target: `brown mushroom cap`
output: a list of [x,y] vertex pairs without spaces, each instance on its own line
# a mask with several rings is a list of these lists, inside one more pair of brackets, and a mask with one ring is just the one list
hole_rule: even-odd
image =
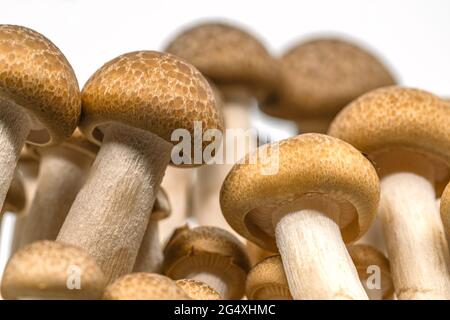
[[281,77],[278,93],[275,97],[262,106],[262,110],[271,115],[289,119],[320,117],[326,117],[331,118],[347,104],[362,94],[379,87],[392,85],[396,82],[383,64],[370,53],[354,44],[340,39],[315,39],[297,45],[285,53],[280,60]]
[[69,63],[59,49],[49,40],[42,35],[30,29],[24,27],[11,25],[0,25],[0,101],[7,105],[16,104],[28,110],[32,116],[35,123],[27,139],[29,143],[40,145],[48,145],[60,143],[70,136],[77,126],[81,112],[80,93],[78,83],[73,70]]
[[171,134],[176,129],[187,129],[194,137],[194,122],[199,121],[202,125],[202,133],[209,129],[222,129],[222,117],[215,105],[214,95],[205,78],[194,67],[172,55],[151,51],[139,51],[122,55],[105,64],[89,79],[82,91],[83,117],[79,127],[86,136],[95,143],[99,144],[102,137],[101,126],[113,122],[118,122],[133,127],[149,131],[171,143]]
[[246,276],[250,267],[250,263],[244,247],[237,238],[227,231],[216,227],[206,226],[202,226],[191,229],[184,229],[175,236],[171,238],[164,251],[165,257],[163,264],[163,273],[173,279],[183,279],[193,272],[203,271],[216,274],[228,284],[230,299],[238,299],[243,296]]
[[211,287],[203,282],[191,279],[182,279],[176,281],[176,284],[183,289],[190,298],[196,300],[221,300],[220,294]]
[[172,208],[170,203],[169,198],[165,190],[160,186],[158,190],[152,211],[150,218],[154,220],[160,220],[168,218],[170,216]]
[[227,24],[209,22],[198,25],[183,32],[170,42],[165,51],[169,52],[185,59],[194,65],[206,76],[222,89],[226,87],[242,87],[250,91],[252,95],[264,97],[276,87],[278,74],[278,65],[261,42],[252,35],[241,29]]
[[[55,242],[49,241],[39,241],[26,246],[20,250],[11,258],[6,267],[3,278],[1,290],[4,299],[36,298],[65,299],[97,299],[101,298],[106,282],[104,275],[94,260],[82,250],[76,247]],[[81,289],[68,289],[68,283],[72,267],[80,271]]]
[[21,174],[16,170],[14,176],[7,193],[3,207],[1,211],[4,212],[8,211],[16,213],[20,213],[24,209],[26,202],[26,196]]
[[449,183],[442,194],[440,205],[440,211],[441,217],[445,230],[448,235],[450,235],[450,183]]
[[253,267],[249,272],[246,283],[246,295],[249,300],[267,300],[276,297],[282,300],[293,300],[290,292],[281,257],[277,255],[266,258]]
[[366,232],[374,218],[379,199],[379,181],[375,170],[369,160],[349,144],[336,138],[320,134],[304,134],[269,145],[265,145],[256,150],[255,155],[262,148],[278,147],[277,166],[278,170],[273,174],[264,174],[265,161],[250,162],[248,154],[243,162],[235,165],[223,183],[220,198],[221,207],[225,218],[235,231],[261,247],[273,252],[277,251],[272,219],[274,214],[283,212],[286,208],[296,211],[304,208],[303,201],[319,198],[321,202],[329,199],[340,207],[338,222],[345,242],[355,241]]
[[369,266],[377,266],[380,268],[381,276],[381,289],[383,293],[383,299],[390,299],[394,292],[394,287],[391,275],[390,269],[390,265],[389,261],[385,256],[385,255],[373,247],[369,245],[361,244],[357,244],[348,246],[348,251],[358,272],[359,276],[362,282],[369,277],[368,270]]
[[261,248],[257,245],[250,241],[246,241],[246,247],[249,258],[251,262],[252,266],[254,266],[266,258],[274,255],[275,253],[267,251],[267,250]]
[[348,142],[360,150],[372,156],[396,150],[403,150],[411,152],[415,152],[428,157],[435,166],[435,173],[436,185],[446,183],[450,177],[449,169],[450,163],[450,104],[434,95],[421,90],[393,86],[391,87],[377,89],[362,96],[347,106],[335,119],[329,128],[329,134],[344,140]]
[[131,273],[117,279],[105,289],[103,299],[106,300],[188,300],[189,296],[173,281],[167,277],[161,275],[149,273]]

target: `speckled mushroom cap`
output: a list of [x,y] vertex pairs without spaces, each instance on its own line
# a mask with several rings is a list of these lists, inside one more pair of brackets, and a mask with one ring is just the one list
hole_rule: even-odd
[[292,300],[292,299],[284,269],[280,255],[275,255],[266,258],[253,267],[249,272],[246,283],[246,295],[249,300],[270,300],[274,299],[283,300]]
[[369,245],[361,244],[357,244],[348,246],[348,251],[358,272],[361,281],[364,281],[374,273],[367,269],[371,266],[378,266],[381,273],[381,285],[382,295],[383,299],[390,299],[394,292],[394,287],[391,275],[390,268],[390,264],[388,259],[379,251],[373,247]]
[[191,229],[184,227],[183,231],[179,232],[175,236],[170,239],[164,251],[163,273],[173,279],[184,279],[194,272],[206,272],[218,275],[228,284],[229,292],[229,297],[222,297],[225,299],[239,299],[243,296],[246,276],[250,267],[250,263],[244,247],[237,238],[227,231],[216,227],[206,226],[202,226]]
[[344,140],[373,157],[386,152],[402,150],[411,151],[427,156],[435,166],[435,176],[436,186],[449,181],[450,151],[450,104],[434,95],[421,90],[394,86],[375,90],[362,96],[350,104],[335,118],[330,127],[329,134]]
[[205,78],[192,66],[173,55],[151,51],[139,51],[122,55],[105,64],[90,78],[84,87],[82,93],[83,116],[79,127],[89,139],[99,144],[102,136],[100,126],[113,122],[121,123],[133,127],[149,131],[171,143],[172,132],[176,129],[187,129],[194,137],[194,122],[199,121],[202,126],[202,133],[209,129],[217,129],[222,130],[222,116],[216,107],[213,93]]
[[182,279],[176,281],[176,284],[183,289],[190,298],[196,300],[221,300],[220,294],[207,284],[203,282],[191,279]]
[[150,273],[131,273],[123,276],[117,279],[105,289],[103,299],[106,300],[189,300],[189,296],[173,281],[167,277],[161,275]]
[[237,27],[222,23],[207,22],[195,26],[183,32],[170,42],[165,51],[169,52],[185,59],[194,65],[206,76],[222,89],[226,87],[243,87],[256,97],[264,97],[273,91],[276,86],[279,74],[277,62],[269,53],[263,44],[252,35]]
[[446,233],[450,235],[450,183],[449,183],[442,194],[440,205],[440,211],[442,222],[443,222]]
[[[333,213],[338,215],[336,219],[345,242],[355,241],[366,232],[374,218],[379,199],[379,181],[375,170],[370,161],[351,145],[341,140],[326,135],[310,133],[297,136],[275,143],[265,145],[255,150],[253,154],[272,154],[272,156],[258,161],[250,161],[249,155],[233,167],[222,185],[220,200],[223,215],[234,230],[257,245],[270,251],[277,252],[275,237],[275,226],[272,220],[276,215],[308,208],[309,200],[319,200],[322,204],[326,200],[338,205],[339,210]],[[273,171],[267,171],[267,167],[271,167]]]
[[365,50],[345,40],[329,38],[311,40],[297,45],[286,52],[280,59],[281,78],[277,94],[266,102],[262,107],[263,111],[273,116],[290,119],[326,117],[331,119],[347,104],[362,94],[379,87],[393,85],[395,81],[390,73],[378,59]]
[[[17,252],[9,261],[4,272],[1,290],[3,297],[7,299],[43,298],[54,299],[100,299],[106,284],[106,280],[101,270],[94,260],[82,250],[73,246],[50,241],[39,241],[26,246]],[[81,289],[76,289],[78,279]]]
[[[16,170],[14,176],[7,193],[3,207],[0,213],[7,212],[5,211],[13,212],[17,214],[21,212],[24,208],[26,203],[26,196],[21,174]],[[1,218],[1,213],[0,215]]]
[[158,190],[150,218],[153,220],[161,220],[169,217],[171,213],[172,208],[170,203],[169,198],[165,190],[160,186]]
[[49,40],[42,35],[30,29],[24,27],[11,25],[0,25],[0,100],[4,106],[12,107],[16,104],[29,111],[33,124],[32,129],[27,139],[29,143],[40,145],[50,145],[60,143],[70,136],[77,126],[81,112],[80,93],[78,83],[73,70],[69,63],[59,49]]

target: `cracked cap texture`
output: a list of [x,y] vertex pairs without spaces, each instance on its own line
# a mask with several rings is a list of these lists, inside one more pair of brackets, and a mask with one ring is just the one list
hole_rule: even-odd
[[191,299],[198,300],[221,300],[220,294],[211,287],[203,282],[191,279],[182,279],[176,281],[176,284],[182,288]]
[[42,35],[30,29],[24,27],[11,25],[0,25],[0,101],[9,106],[18,105],[28,111],[39,123],[39,127],[32,128],[27,140],[31,143],[38,145],[48,145],[60,143],[70,136],[77,126],[81,111],[81,101],[78,83],[73,70],[66,58],[54,44]]

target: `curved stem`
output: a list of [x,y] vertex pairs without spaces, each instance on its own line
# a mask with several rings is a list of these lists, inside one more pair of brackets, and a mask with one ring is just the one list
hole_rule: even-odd
[[78,246],[86,250],[88,254],[94,257],[104,272],[107,279],[111,281],[124,274],[131,272],[147,226],[158,188],[170,159],[172,145],[155,135],[145,131],[118,124],[110,124],[103,130],[104,136],[103,143],[91,169],[90,175],[76,198],[56,240]]
[[160,239],[159,226],[159,222],[155,220],[150,219],[149,223],[141,244],[136,260],[133,270],[133,272],[137,272],[160,273],[161,271],[162,265],[164,257]]
[[277,245],[281,255],[291,294],[296,299],[368,299],[360,280],[356,269],[342,239],[339,227],[332,219],[322,212],[311,209],[306,209],[300,211],[287,214],[282,217],[276,225],[275,232]]

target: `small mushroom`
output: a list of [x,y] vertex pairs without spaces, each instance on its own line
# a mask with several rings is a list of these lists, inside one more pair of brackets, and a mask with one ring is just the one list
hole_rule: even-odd
[[176,281],[176,284],[183,289],[190,298],[194,300],[221,300],[220,294],[217,292],[210,286],[203,282],[191,279],[182,279]]
[[300,132],[304,133],[311,132],[325,133],[335,115],[350,102],[365,93],[373,89],[394,84],[395,80],[387,68],[373,55],[359,46],[347,40],[336,38],[316,38],[298,44],[286,51],[280,59],[280,79],[277,93],[260,106],[263,111],[273,116],[296,121]]
[[133,270],[133,272],[161,273],[161,271],[163,260],[164,260],[159,229],[159,221],[168,217],[171,213],[172,209],[167,194],[161,186],[158,191],[146,231],[143,238],[136,260]]
[[292,298],[285,273],[283,268],[283,264],[280,255],[273,255],[262,260],[251,269],[248,275],[246,283],[246,295],[249,300],[292,300]]
[[[379,181],[372,164],[360,152],[344,141],[321,134],[304,134],[275,143],[263,145],[255,153],[277,153],[270,161],[262,160],[255,162],[249,161],[250,154],[240,163],[235,165],[224,182],[221,192],[221,205],[223,214],[232,227],[245,238],[270,251],[280,251],[291,294],[294,299],[368,299],[359,279],[357,272],[344,243],[355,241],[365,233],[374,219],[379,198]],[[267,171],[267,166],[273,168],[276,162],[276,170]]]
[[[138,51],[122,55],[105,64],[88,80],[82,91],[83,118],[78,127],[88,139],[101,146],[86,182],[78,194],[57,237],[57,241],[80,246],[99,263],[109,282],[132,271],[141,243],[147,227],[156,195],[165,171],[170,161],[174,142],[170,139],[176,129],[189,133],[192,141],[182,141],[189,146],[194,146],[194,135],[196,123],[202,124],[201,134],[210,129],[222,129],[221,116],[216,108],[212,92],[206,80],[195,68],[173,55],[151,51]],[[183,166],[192,166],[197,164],[188,161],[176,165]]]
[[104,300],[189,300],[189,296],[173,281],[167,277],[161,275],[149,273],[132,273],[123,276],[117,279],[106,288],[103,297]]
[[84,251],[74,246],[61,244],[49,241],[39,241],[26,246],[19,250],[9,261],[4,272],[1,287],[1,293],[5,299],[100,299],[106,284],[106,280],[101,270],[94,260],[83,252]]
[[0,208],[2,206],[14,174],[15,169],[23,146],[26,141],[33,144],[45,146],[54,145],[60,143],[70,136],[77,126],[81,110],[79,87],[73,69],[59,49],[49,40],[42,35],[25,27],[1,24],[0,29],[0,63],[1,67],[0,80]]
[[0,221],[4,212],[12,212],[18,214],[22,213],[26,203],[26,196],[22,177],[20,173],[16,171],[13,178],[8,191],[2,208],[0,212]]
[[329,133],[350,143],[370,157],[377,165],[381,183],[381,196],[379,208],[379,214],[386,240],[392,275],[397,299],[450,299],[449,252],[441,220],[436,205],[436,195],[435,187],[450,178],[450,108],[448,103],[425,91],[394,86],[375,90],[360,97],[344,109],[336,118],[331,125]]
[[165,257],[163,265],[163,273],[173,279],[191,279],[201,281],[207,284],[220,294],[223,299],[239,299],[243,297],[245,286],[245,281],[247,273],[250,268],[250,263],[244,247],[234,236],[227,231],[216,227],[208,227],[203,226],[192,229],[184,228],[177,232],[169,241],[164,251]]
[[17,245],[20,248],[30,243],[41,240],[55,240],[67,214],[75,198],[85,181],[94,158],[98,150],[98,146],[86,140],[79,130],[76,130],[71,138],[59,145],[51,147],[35,148],[35,152],[41,156],[39,175],[37,179],[37,190],[23,224]]

